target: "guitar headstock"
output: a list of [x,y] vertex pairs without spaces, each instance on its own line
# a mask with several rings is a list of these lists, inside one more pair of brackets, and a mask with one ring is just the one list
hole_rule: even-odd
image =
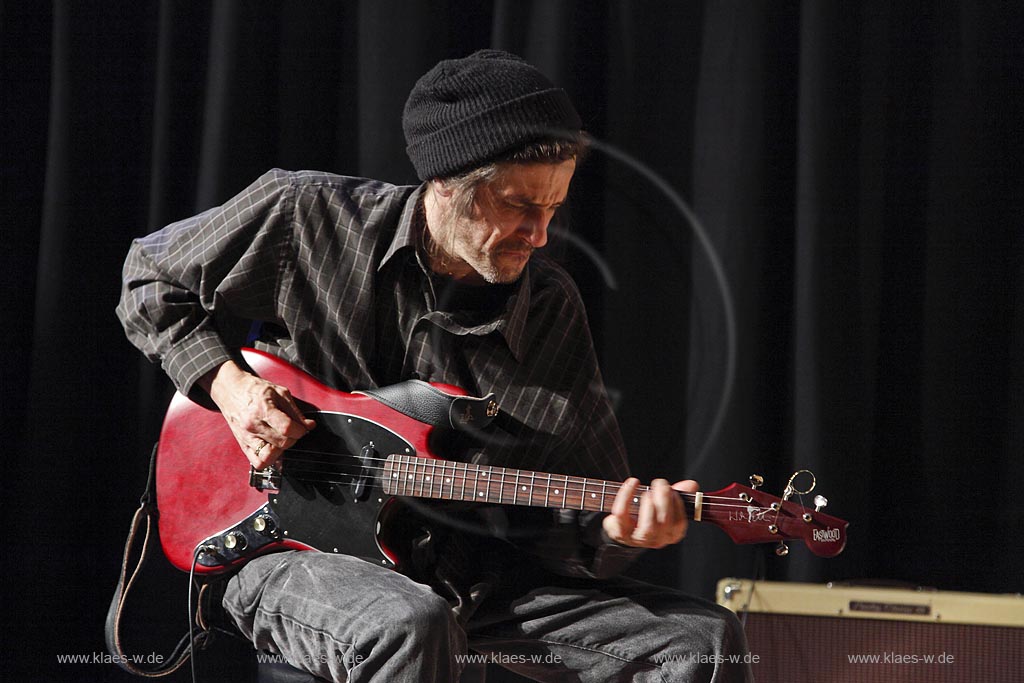
[[[717,491],[702,493],[700,521],[713,523],[721,528],[738,544],[778,542],[776,554],[782,556],[789,554],[785,541],[801,540],[813,554],[823,557],[837,556],[845,548],[847,522],[820,511],[829,502],[822,496],[814,496],[813,506],[804,505],[802,496],[814,489],[814,476],[806,470],[800,470],[791,476],[781,498],[758,490],[764,480],[756,474],[751,477],[751,487],[735,483]],[[811,485],[801,492],[793,487],[794,480],[803,473],[811,476]]]

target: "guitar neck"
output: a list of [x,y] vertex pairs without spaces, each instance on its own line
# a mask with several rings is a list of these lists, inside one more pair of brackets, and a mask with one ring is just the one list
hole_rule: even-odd
[[[405,455],[391,455],[386,460],[382,480],[384,492],[388,495],[459,501],[609,512],[622,483],[605,480],[490,466]],[[640,496],[650,487],[639,485],[630,503],[631,511],[635,514],[639,507]],[[689,518],[694,518],[694,494],[687,495],[680,493]]]

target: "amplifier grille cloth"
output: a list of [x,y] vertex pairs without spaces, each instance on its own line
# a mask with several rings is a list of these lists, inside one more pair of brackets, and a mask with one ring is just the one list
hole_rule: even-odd
[[[760,656],[753,668],[757,681],[860,683],[937,683],[974,681],[1019,683],[1024,681],[1024,629],[1010,627],[755,613],[746,616],[746,631],[752,654]],[[852,663],[851,656],[878,656],[877,663]],[[896,663],[898,658],[919,657],[917,662]],[[920,659],[927,655],[934,656],[931,664]],[[948,662],[938,663],[943,654]]]

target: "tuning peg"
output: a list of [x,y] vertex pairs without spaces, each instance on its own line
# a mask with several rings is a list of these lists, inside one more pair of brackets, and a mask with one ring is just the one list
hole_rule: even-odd
[[816,512],[820,511],[823,508],[827,506],[828,502],[827,498],[821,495],[817,495],[814,497],[815,511]]
[[755,490],[764,484],[764,480],[762,476],[757,474],[754,474],[749,477],[751,487]]
[[784,557],[788,555],[789,550],[787,545],[783,542],[780,541],[779,545],[775,548],[775,554],[780,557]]

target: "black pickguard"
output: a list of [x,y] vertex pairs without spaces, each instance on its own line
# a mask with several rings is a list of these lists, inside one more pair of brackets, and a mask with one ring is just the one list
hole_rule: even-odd
[[382,507],[389,505],[389,497],[381,490],[378,474],[386,457],[392,453],[415,454],[413,446],[397,434],[378,424],[357,416],[338,413],[317,412],[308,415],[318,423],[318,427],[284,453],[280,491],[269,494],[268,499],[277,521],[280,538],[300,542],[324,552],[334,552],[355,556],[388,568],[396,566],[381,550],[378,540]]

